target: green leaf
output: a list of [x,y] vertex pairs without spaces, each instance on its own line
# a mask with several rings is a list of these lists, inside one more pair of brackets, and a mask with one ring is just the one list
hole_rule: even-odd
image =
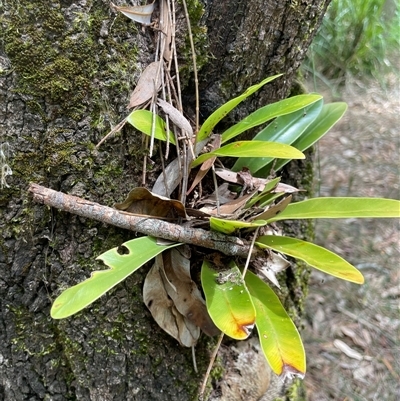
[[208,153],[203,154],[193,161],[192,168],[193,168],[201,164],[208,159],[215,156],[238,157],[267,157],[282,158],[303,159],[305,158],[304,154],[291,146],[274,142],[254,141],[237,141],[224,146]]
[[277,375],[294,374],[304,375],[306,370],[306,358],[302,340],[296,327],[285,310],[275,292],[263,281],[254,274],[248,271],[246,274],[245,281],[256,310],[256,325],[259,336],[261,348],[271,368]]
[[226,234],[232,234],[238,230],[244,228],[255,228],[266,225],[268,221],[260,220],[256,220],[251,222],[247,222],[238,220],[231,220],[223,219],[215,217],[210,217],[210,227],[212,230],[220,232]]
[[116,248],[111,249],[97,257],[112,269],[93,272],[90,278],[66,290],[59,295],[54,302],[51,309],[51,317],[55,319],[60,319],[68,317],[78,312],[92,303],[147,262],[163,251],[180,244],[175,244],[163,246],[157,245],[156,239],[149,237],[143,237],[123,243],[123,245],[129,250],[128,254],[119,254]]
[[260,108],[236,124],[232,126],[222,134],[222,143],[228,141],[247,130],[262,124],[279,116],[286,115],[303,108],[322,99],[322,95],[312,94],[307,95],[298,95]]
[[257,238],[256,244],[262,248],[268,248],[304,261],[311,266],[330,275],[352,282],[359,284],[363,283],[364,279],[361,273],[353,266],[341,257],[326,249],[317,245],[298,239],[282,236],[267,235]]
[[400,217],[400,201],[393,199],[356,197],[324,197],[320,198],[314,198],[291,204],[280,214],[269,220],[269,222],[281,220],[294,219],[335,218],[396,218]]
[[272,201],[276,195],[281,196],[281,194],[271,193],[272,190],[277,186],[281,179],[282,178],[278,177],[268,182],[262,192],[257,195],[253,197],[247,202],[245,207],[248,208],[258,203],[262,203],[265,198],[272,198],[271,203]]
[[283,74],[278,74],[267,78],[258,84],[254,85],[250,87],[243,93],[239,96],[227,102],[220,107],[209,116],[203,124],[199,132],[198,131],[196,142],[200,142],[208,137],[211,133],[214,127],[233,109],[244,100],[263,86],[281,76]]
[[[256,135],[253,140],[271,141],[290,145],[300,137],[306,129],[319,115],[323,106],[323,99],[319,99],[319,100],[304,108],[292,113],[278,117],[265,128]],[[233,171],[240,171],[243,167],[247,167],[253,174],[272,161],[274,158],[260,158],[256,159],[246,158],[239,158],[233,167]]]
[[215,325],[225,334],[235,339],[242,340],[247,338],[250,334],[255,322],[256,314],[250,295],[242,278],[240,271],[233,261],[229,265],[229,269],[222,272],[215,271],[207,261],[203,261],[201,273],[201,280],[203,289],[206,299],[206,304],[208,312]]
[[[166,123],[162,118],[157,115],[154,116],[153,113],[147,110],[135,110],[127,117],[127,121],[138,130],[150,137],[152,133],[153,117],[155,117],[154,138],[165,141],[167,140],[167,134]],[[169,131],[169,137],[170,143],[175,144],[175,138],[173,133]]]
[[[293,146],[301,151],[305,151],[325,135],[343,116],[347,109],[347,104],[342,102],[338,102],[324,105],[318,117],[314,120],[297,140],[291,144]],[[272,163],[267,165],[261,170],[257,171],[257,175],[262,177],[268,175],[272,167]],[[282,159],[281,160],[277,160],[274,166],[274,170],[277,171],[290,161]]]

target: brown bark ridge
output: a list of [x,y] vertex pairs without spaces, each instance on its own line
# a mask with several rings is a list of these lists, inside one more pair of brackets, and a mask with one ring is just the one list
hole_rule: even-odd
[[[54,322],[49,315],[51,303],[62,290],[88,277],[91,271],[101,268],[94,257],[132,238],[132,232],[33,203],[27,192],[30,181],[107,206],[123,200],[130,189],[140,183],[142,152],[137,134],[128,128],[97,149],[93,146],[125,116],[129,95],[141,72],[153,60],[154,46],[152,32],[111,11],[108,0],[33,0],[29,2],[2,1],[0,6],[0,120],[1,170],[6,164],[14,173],[5,177],[0,189],[0,398],[8,401],[41,400],[100,400],[181,401],[194,400],[208,362],[210,342],[203,337],[197,347],[198,374],[192,367],[191,350],[179,347],[178,343],[160,330],[143,304],[141,292],[146,268],[141,269],[81,313],[69,319]],[[237,118],[261,104],[287,95],[296,72],[329,1],[203,1],[189,0],[188,5],[194,28],[201,80],[203,117],[222,102],[269,75],[285,71],[285,77],[244,104],[232,118]],[[283,295],[288,306],[300,311],[305,287],[305,269],[289,270]],[[190,65],[187,41],[180,40],[180,59]],[[149,182],[157,175],[159,163],[154,163]],[[200,20],[202,5],[206,10]],[[179,24],[185,20],[180,12]],[[184,28],[177,31],[184,37]]]

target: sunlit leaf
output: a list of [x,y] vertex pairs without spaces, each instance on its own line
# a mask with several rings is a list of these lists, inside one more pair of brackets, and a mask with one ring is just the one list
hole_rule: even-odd
[[[153,118],[153,113],[147,110],[135,110],[127,117],[127,121],[138,130],[147,135],[151,136],[152,132]],[[165,141],[167,140],[167,131],[165,122],[162,118],[155,114],[155,121],[154,138]],[[171,143],[175,145],[175,138],[172,132],[169,132],[169,139]]]
[[201,275],[201,280],[203,289],[206,299],[206,305],[210,316],[217,327],[225,334],[235,339],[242,340],[247,338],[250,334],[254,326],[256,315],[254,307],[249,293],[241,276],[241,272],[232,261],[229,269],[222,272],[215,271],[208,262],[204,261],[202,266]]
[[224,157],[267,157],[280,158],[303,159],[305,158],[304,154],[291,146],[274,142],[254,141],[237,141],[224,146],[220,148],[201,155],[191,163],[193,168],[201,164],[206,160],[215,156]]
[[[285,99],[260,108],[236,124],[232,126],[222,134],[222,143],[230,140],[247,130],[262,124],[277,117],[292,113],[300,109],[304,109],[305,107],[322,99],[322,95],[312,94],[300,95]],[[262,139],[268,141],[273,141],[273,139]],[[285,144],[289,142],[281,142]]]
[[296,327],[288,315],[274,291],[264,282],[253,273],[247,271],[245,279],[246,284],[252,298],[256,311],[256,325],[262,349],[265,356],[272,370],[279,376],[288,376],[297,375],[302,377],[305,373],[306,369],[306,361],[304,348],[300,336]]
[[220,232],[226,234],[232,234],[240,229],[247,228],[255,228],[267,225],[267,221],[263,220],[256,220],[251,222],[247,222],[239,220],[231,220],[223,219],[215,217],[210,217],[210,227],[212,230]]
[[[290,145],[294,143],[297,139],[302,137],[306,129],[319,115],[323,106],[323,99],[321,98],[308,106],[304,107],[297,111],[289,114],[279,116],[265,128],[256,135],[253,139],[255,140],[272,141],[280,143],[284,143]],[[244,167],[247,167],[253,174],[271,162],[274,158],[261,158],[257,159],[245,158],[239,158],[233,166],[233,171],[238,171]],[[262,174],[258,174],[258,176],[263,176]]]
[[92,272],[91,277],[77,285],[69,288],[59,295],[54,302],[51,309],[51,316],[55,319],[59,319],[68,317],[78,312],[92,303],[147,262],[163,251],[180,244],[174,244],[161,246],[157,244],[155,239],[151,237],[142,237],[124,243],[123,245],[129,250],[128,254],[119,254],[116,248],[111,249],[96,258],[102,261],[112,269]]
[[233,109],[244,100],[263,86],[268,83],[281,76],[283,74],[279,74],[267,78],[258,84],[254,85],[250,87],[243,93],[239,96],[227,102],[220,107],[209,116],[203,124],[197,136],[196,142],[199,142],[207,138],[211,133],[216,124],[217,124]]
[[361,273],[353,266],[345,260],[336,254],[322,247],[299,239],[282,236],[267,235],[257,238],[256,243],[259,247],[272,249],[276,251],[304,261],[311,266],[323,272],[342,279],[359,284],[363,283],[364,279]]
[[294,219],[335,218],[400,218],[400,201],[394,199],[374,198],[352,197],[323,197],[321,198],[314,198],[291,204],[280,214],[269,220],[269,222],[281,220]]
[[[297,148],[301,151],[305,151],[325,135],[343,116],[347,108],[347,104],[342,102],[338,102],[324,105],[319,115],[305,130],[302,134],[295,142],[291,143],[293,147]],[[268,175],[272,166],[272,162],[258,171],[257,175],[261,177]],[[275,161],[274,170],[278,171],[291,160],[280,159]]]

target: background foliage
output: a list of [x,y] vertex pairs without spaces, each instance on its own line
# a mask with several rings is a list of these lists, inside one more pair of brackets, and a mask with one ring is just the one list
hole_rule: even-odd
[[318,34],[310,47],[305,65],[306,69],[313,72],[323,79],[327,78],[342,81],[349,74],[359,77],[369,75],[379,78],[392,67],[399,55],[400,37],[399,33],[400,11],[400,3],[390,0],[333,0],[328,9]]

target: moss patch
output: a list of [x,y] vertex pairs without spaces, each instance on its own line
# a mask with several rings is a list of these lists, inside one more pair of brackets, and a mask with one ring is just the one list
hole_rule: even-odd
[[[55,115],[66,115],[78,121],[84,116],[86,107],[90,104],[99,103],[97,109],[101,108],[101,97],[102,87],[112,81],[112,85],[119,86],[121,90],[126,90],[126,76],[132,72],[137,52],[136,46],[118,39],[109,37],[102,29],[103,23],[109,18],[107,6],[98,1],[88,1],[87,8],[88,14],[73,11],[72,7],[65,9],[60,1],[46,2],[42,0],[34,0],[23,5],[13,5],[13,8],[6,9],[7,5],[3,5],[3,16],[0,21],[2,27],[0,37],[4,44],[4,48],[18,77],[18,85],[14,90],[20,94],[29,95],[34,99],[45,99],[48,103],[57,105],[58,109],[54,111]],[[122,34],[126,32],[127,26],[122,19],[117,19],[114,29]],[[118,53],[118,63],[109,58],[112,53]],[[136,29],[135,24],[129,24],[131,31]]]

